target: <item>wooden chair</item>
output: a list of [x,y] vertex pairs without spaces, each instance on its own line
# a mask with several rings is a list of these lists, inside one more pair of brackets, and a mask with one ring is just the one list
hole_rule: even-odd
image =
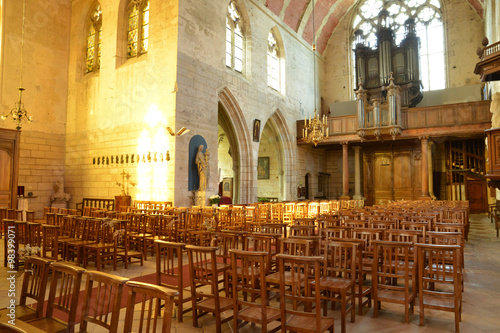
[[98,325],[108,330],[110,333],[117,332],[122,298],[123,288],[125,284],[129,279],[97,271],[86,271],[86,285],[83,303],[83,307],[80,328],[80,332],[87,332],[88,323]]
[[[322,292],[322,298],[326,301],[337,302],[341,304],[341,332],[346,333],[346,316],[349,311],[351,314],[351,322],[355,322],[355,286],[357,275],[357,266],[358,262],[357,257],[357,243],[347,242],[328,241],[322,244],[325,259],[322,264],[323,275],[320,279],[320,288]],[[327,316],[327,303],[324,302],[323,316]]]
[[413,311],[416,294],[416,269],[415,265],[411,265],[411,253],[412,243],[404,242],[374,241],[374,245],[375,257],[373,262],[372,275],[372,296],[374,303],[374,317],[376,318],[382,301],[404,305],[405,317],[405,323],[409,323],[409,316]]
[[334,321],[332,317],[322,317],[321,312],[321,301],[320,278],[322,257],[297,256],[281,254],[277,254],[279,270],[280,302],[282,331],[303,332],[323,332],[327,330],[333,333],[334,327]]
[[[131,249],[129,241],[128,230],[128,221],[124,220],[115,220],[114,243],[115,262],[114,265],[116,268],[119,258],[124,264],[126,270],[129,264],[136,263],[140,263],[141,266],[143,266],[144,252]],[[135,262],[131,260],[135,258]]]
[[184,314],[191,311],[191,307],[184,307],[184,304],[192,301],[191,291],[184,285],[183,254],[185,251],[185,244],[181,243],[169,242],[161,240],[156,240],[156,284],[162,286],[178,291],[178,295],[174,297],[174,302],[177,306],[177,321],[182,323]]
[[[191,280],[192,300],[193,326],[198,327],[198,318],[208,313],[213,313],[216,319],[216,329],[217,333],[221,333],[221,325],[226,322],[232,320],[232,315],[222,320],[221,313],[233,308],[233,299],[219,296],[218,279],[219,271],[217,267],[216,256],[216,252],[217,248],[213,247],[203,247],[188,245],[186,247],[188,254]],[[208,291],[204,286],[210,287]]]
[[80,239],[73,241],[68,241],[66,244],[66,260],[72,260],[76,255],[77,264],[83,264],[83,250],[85,245],[92,244],[98,242],[99,230],[101,221],[87,217],[83,219],[83,223],[81,225],[81,229],[77,230],[81,232]]
[[245,251],[266,252],[266,263],[265,267],[267,271],[266,270],[266,275],[273,271],[274,271],[276,262],[275,257],[277,253],[277,249],[273,249],[273,238],[265,235],[257,234],[243,236],[243,250]]
[[[125,322],[124,333],[139,332],[155,332],[168,333],[171,331],[173,304],[174,306],[174,297],[177,296],[177,292],[164,287],[151,284],[133,281],[129,281],[125,284],[129,287],[129,294],[127,302],[127,308]],[[141,313],[139,319],[134,319],[134,312]]]
[[[35,319],[28,322],[32,325],[46,332],[55,333],[61,333],[66,332],[73,333],[75,324],[81,281],[85,269],[58,262],[54,262],[50,264],[53,272],[51,280],[49,295],[46,313],[45,317]],[[66,322],[54,317],[54,310],[59,310],[68,318]]]
[[280,319],[281,314],[280,310],[269,306],[266,284],[267,260],[268,252],[246,251],[231,249],[230,252],[232,269],[231,267],[232,278],[233,296],[234,312],[233,316],[234,324],[234,331],[238,333],[241,321],[254,323],[260,325],[262,332],[274,332],[280,329],[279,325],[272,330],[268,330],[268,325],[272,322]]
[[110,220],[108,221],[100,221],[100,225],[98,228],[98,234],[97,241],[93,243],[83,245],[83,256],[84,260],[83,262],[84,268],[87,268],[89,261],[94,261],[97,269],[100,270],[104,268],[106,264],[112,264],[115,271],[116,267],[115,239],[114,235],[115,229],[115,221]]
[[[48,277],[49,266],[52,261],[47,259],[34,256],[30,256],[26,261],[25,273],[24,274],[19,303],[15,308],[16,319],[23,321],[27,321],[33,319],[43,317],[43,307]],[[2,309],[0,312],[0,316],[5,316],[10,313],[10,309]],[[33,303],[29,301],[30,306],[26,304],[28,298],[36,301],[36,308],[30,307]]]
[[42,227],[42,257],[52,259],[56,261],[59,259],[59,244],[58,240],[60,228],[61,226],[44,224]]
[[460,327],[462,304],[461,272],[460,263],[461,257],[459,245],[452,245],[417,244],[418,266],[419,299],[420,319],[420,326],[424,325],[424,312],[425,308],[445,311],[454,312],[455,316],[455,331],[459,333]]

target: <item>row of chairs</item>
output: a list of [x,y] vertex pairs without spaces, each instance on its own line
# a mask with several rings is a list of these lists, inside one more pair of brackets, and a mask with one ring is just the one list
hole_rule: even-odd
[[[128,333],[148,328],[155,332],[170,332],[172,318],[173,300],[177,293],[167,288],[142,282],[130,281],[129,279],[97,271],[86,271],[85,269],[61,262],[53,262],[48,259],[33,256],[27,259],[21,292],[20,303],[15,307],[16,320],[23,321],[42,331],[53,333],[62,332],[75,332],[78,304],[83,303],[80,324],[80,332],[86,332],[89,324],[99,325],[110,332],[118,332],[118,327],[120,316],[124,286],[129,287],[123,333]],[[79,296],[83,276],[87,277],[83,299]],[[49,277],[50,283],[48,298],[45,313],[44,308],[45,295]],[[1,309],[0,316],[6,316],[11,309]],[[134,317],[139,310],[142,314],[139,319]],[[36,308],[31,306],[31,300],[36,301]],[[56,311],[59,313],[56,318]]]
[[[346,316],[350,313],[352,323],[355,319],[355,298],[359,280],[366,272],[361,269],[361,243],[345,240],[323,241],[321,253],[312,257],[308,246],[301,246],[305,241],[282,240],[282,244],[288,243],[289,247],[277,253],[273,264],[269,259],[270,246],[263,247],[258,244],[263,239],[257,236],[244,236],[252,242],[251,246],[244,246],[245,250],[236,249],[237,245],[228,250],[229,258],[217,259],[219,247],[203,247],[156,240],[157,252],[157,283],[177,290],[178,296],[174,301],[178,308],[178,321],[182,321],[182,315],[190,310],[185,304],[192,302],[193,326],[197,327],[200,314],[214,313],[218,330],[224,321],[220,314],[232,307],[235,332],[245,322],[252,322],[261,325],[263,331],[268,331],[268,325],[277,320],[274,329],[279,329],[279,325],[284,325],[285,329],[297,332],[322,331],[333,326],[333,318],[328,315],[327,302],[340,303],[342,332],[346,332]],[[456,245],[416,244],[406,242],[374,241],[374,255],[370,270],[372,277],[370,295],[374,301],[374,316],[378,316],[378,310],[381,302],[393,302],[403,304],[405,308],[405,322],[409,321],[409,315],[413,309],[418,290],[421,321],[423,326],[424,308],[432,308],[455,312],[456,328],[458,332],[461,310],[461,296],[460,247]],[[183,284],[182,255],[185,250],[188,254],[191,286],[190,291]],[[220,294],[219,283],[225,283],[226,298]],[[209,286],[209,288],[199,292],[201,286]],[[278,294],[279,300],[273,299]],[[273,271],[272,265],[278,267]]]

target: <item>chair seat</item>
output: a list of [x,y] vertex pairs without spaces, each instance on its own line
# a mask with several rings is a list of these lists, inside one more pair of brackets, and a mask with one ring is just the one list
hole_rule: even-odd
[[67,332],[68,326],[64,323],[54,318],[45,317],[43,318],[37,319],[28,322],[30,325],[35,326],[39,329],[46,332],[55,333],[60,333]]
[[427,308],[431,308],[445,310],[452,312],[453,312],[455,308],[454,300],[454,294],[450,293],[449,297],[439,296],[425,295],[424,293],[423,300],[424,304]]
[[[243,321],[252,322],[262,322],[262,309],[255,307],[246,307],[238,312],[238,319],[242,319]],[[266,307],[267,319],[267,323],[279,319],[281,315],[281,310],[277,308],[270,307]]]
[[[213,298],[207,298],[197,303],[197,308],[207,311],[214,312],[216,308],[215,305],[215,299]],[[220,312],[223,312],[233,308],[233,302],[232,298],[220,297],[219,296],[220,308]]]
[[[383,289],[378,291],[378,298],[382,300],[391,300],[396,303],[401,302],[399,303],[404,303],[405,297],[405,295],[404,290],[399,291],[393,290],[385,290]],[[413,298],[413,294],[410,287],[409,297],[410,302]]]
[[305,317],[301,316],[291,315],[286,322],[285,326],[288,331],[304,332],[308,331],[313,332],[323,332],[327,330],[331,326],[335,323],[332,317],[322,317],[319,328],[316,327],[316,322],[314,317]]
[[[280,283],[280,279],[279,272],[276,272],[266,276],[266,282],[269,283],[274,284],[278,284]],[[285,277],[285,284],[287,285],[291,285],[292,283],[292,273],[287,271],[284,275]]]
[[[15,307],[15,311],[16,319],[22,321],[27,321],[32,320],[37,318],[37,314],[36,310],[28,306],[24,305],[18,305]],[[0,310],[0,317],[5,317],[10,313],[10,309],[5,308]]]
[[320,279],[320,286],[321,290],[338,291],[342,289],[348,289],[352,287],[353,283],[353,281],[349,279],[338,278],[332,277],[323,277],[321,278]]

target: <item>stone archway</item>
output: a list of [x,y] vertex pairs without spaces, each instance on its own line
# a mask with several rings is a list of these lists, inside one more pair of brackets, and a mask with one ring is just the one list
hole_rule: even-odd
[[282,198],[283,201],[296,200],[296,181],[295,177],[296,173],[296,143],[294,138],[290,132],[289,126],[287,125],[286,120],[281,111],[278,108],[271,116],[266,123],[265,126],[270,126],[276,135],[277,141],[276,143],[280,151],[280,160],[282,172],[280,183]]
[[219,100],[218,123],[226,134],[232,150],[234,176],[233,185],[233,203],[249,203],[255,201],[255,181],[252,176],[255,167],[251,142],[251,136],[242,111],[233,95],[226,86],[219,93]]

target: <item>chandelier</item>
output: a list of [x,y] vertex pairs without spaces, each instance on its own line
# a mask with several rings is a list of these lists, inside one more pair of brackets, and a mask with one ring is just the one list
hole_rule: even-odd
[[32,122],[32,117],[28,115],[27,111],[24,107],[24,104],[22,100],[22,93],[26,89],[22,87],[23,63],[24,37],[25,27],[26,0],[23,0],[23,14],[22,27],[21,50],[21,58],[20,85],[17,89],[19,90],[19,100],[15,103],[15,107],[7,114],[1,116],[1,119],[4,120],[11,116],[13,121],[17,124],[16,129],[21,131],[22,123],[23,119],[29,122],[28,123]]
[[328,138],[328,120],[325,114],[322,119],[317,112],[316,83],[316,55],[315,32],[315,21],[314,0],[313,0],[312,4],[313,30],[313,40],[312,49],[313,53],[314,75],[314,105],[315,105],[313,118],[309,117],[309,120],[305,117],[304,121],[303,136],[304,141],[308,143],[313,143],[316,148],[318,143],[322,142]]

